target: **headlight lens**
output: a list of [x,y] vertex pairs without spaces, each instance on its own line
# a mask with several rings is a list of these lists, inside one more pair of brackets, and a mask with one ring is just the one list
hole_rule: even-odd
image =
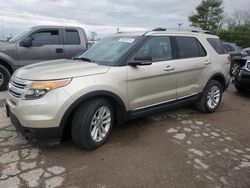
[[26,89],[26,92],[22,94],[22,99],[27,100],[37,99],[42,97],[48,92],[51,90],[58,88],[63,87],[69,84],[71,80],[72,79],[65,79],[61,80],[45,81],[34,81],[29,84]]
[[250,61],[247,61],[244,68],[249,71],[250,71]]

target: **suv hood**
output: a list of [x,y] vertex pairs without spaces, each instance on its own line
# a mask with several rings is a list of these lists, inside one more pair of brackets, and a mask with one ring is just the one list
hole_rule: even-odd
[[17,70],[14,74],[14,76],[21,79],[30,80],[51,80],[77,77],[86,76],[105,73],[109,70],[109,66],[98,65],[98,64],[81,61],[77,60],[70,60],[62,59],[60,60],[49,61],[45,62],[31,65],[23,67]]

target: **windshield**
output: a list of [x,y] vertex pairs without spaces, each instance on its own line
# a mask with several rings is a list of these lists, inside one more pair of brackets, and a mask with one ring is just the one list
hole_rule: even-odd
[[24,37],[30,30],[26,30],[28,31],[25,31],[21,33],[18,34],[9,40],[8,42],[13,42],[13,43]]
[[117,37],[108,37],[103,39],[97,43],[88,50],[74,59],[81,59],[87,61],[85,60],[99,64],[111,66],[116,64],[119,59],[132,47],[134,46],[141,37],[135,36],[125,36],[119,37],[115,36]]

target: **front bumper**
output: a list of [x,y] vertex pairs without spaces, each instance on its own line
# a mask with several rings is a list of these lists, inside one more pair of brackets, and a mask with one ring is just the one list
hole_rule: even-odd
[[60,142],[63,136],[63,128],[64,127],[60,126],[62,118],[65,112],[72,103],[72,99],[63,88],[58,88],[47,93],[46,95],[39,99],[33,100],[23,100],[14,96],[9,92],[8,93],[6,99],[6,108],[7,116],[9,116],[14,126],[27,138],[37,140],[43,143],[56,143]]
[[247,89],[250,89],[250,72],[246,70],[242,69],[239,74],[235,79],[235,84],[241,87],[243,87]]
[[36,140],[43,143],[48,144],[59,144],[61,141],[61,130],[59,127],[47,128],[31,128],[22,126],[20,122],[16,116],[11,112],[8,104],[5,105],[6,111],[6,116],[10,118],[12,123],[19,132],[26,138],[32,140]]

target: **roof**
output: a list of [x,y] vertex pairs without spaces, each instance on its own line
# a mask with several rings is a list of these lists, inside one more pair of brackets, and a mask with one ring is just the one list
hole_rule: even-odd
[[75,28],[73,29],[77,28],[79,29],[83,29],[83,28],[76,26],[69,26],[55,25],[38,25],[40,26],[36,26],[32,27],[32,29],[36,29],[51,28],[73,28],[71,29]]

